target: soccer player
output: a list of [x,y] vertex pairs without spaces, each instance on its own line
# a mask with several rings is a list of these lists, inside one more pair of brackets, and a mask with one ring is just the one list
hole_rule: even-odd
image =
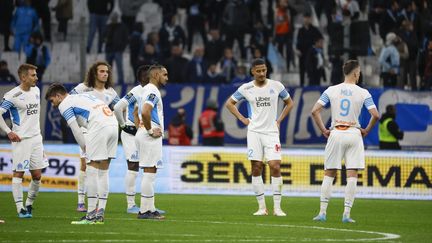
[[[325,159],[324,163],[325,175],[322,183],[320,201],[320,211],[318,215],[312,219],[315,221],[326,221],[326,212],[331,194],[331,189],[337,170],[341,169],[342,160],[344,160],[347,171],[347,183],[345,191],[344,214],[343,212],[342,222],[347,223],[352,223],[356,222],[350,216],[350,212],[354,202],[356,186],[357,186],[357,171],[365,168],[364,147],[362,137],[365,137],[371,130],[380,117],[370,94],[367,90],[357,86],[360,75],[360,67],[358,61],[354,60],[348,60],[343,66],[343,70],[345,77],[343,83],[332,86],[326,89],[312,109],[312,117],[324,136],[328,139],[325,151]],[[329,129],[326,128],[322,120],[320,112],[329,103],[331,107],[331,125]],[[366,128],[361,128],[358,120],[361,112],[362,106],[366,107],[371,115],[371,118]]]
[[141,200],[140,211],[137,217],[139,219],[161,219],[165,218],[156,209],[154,201],[154,186],[157,169],[162,166],[162,138],[164,127],[163,105],[161,95],[159,89],[167,84],[168,78],[168,73],[166,68],[160,65],[153,65],[148,69],[149,77],[149,83],[143,87],[142,94],[138,98],[138,111],[139,127],[135,137],[136,144],[138,151],[139,161],[139,165],[143,170],[143,176],[141,186]]
[[[85,81],[76,86],[69,94],[79,94],[88,92],[95,96],[99,99],[103,101],[113,110],[114,106],[119,100],[119,98],[115,90],[113,89],[112,72],[111,68],[109,64],[105,62],[95,62],[89,69],[87,73]],[[86,156],[84,152],[80,148],[80,154],[81,166],[78,179],[78,202],[77,211],[82,212],[86,212],[85,203],[85,190],[86,182],[85,184],[86,176]],[[82,128],[84,134],[86,135],[87,133],[86,129]]]
[[[148,84],[149,80],[147,72],[148,67],[150,66],[144,65],[138,68],[137,74],[140,84],[131,89],[128,94],[123,97],[114,107],[114,112],[117,119],[122,130],[121,135],[121,140],[127,161],[128,169],[125,179],[127,206],[127,213],[136,214],[139,212],[139,208],[135,202],[135,186],[136,180],[139,170],[139,164],[138,151],[135,142],[135,134],[138,132],[134,122],[134,114],[133,114],[137,101],[137,99],[141,93],[144,85]],[[125,119],[124,114],[126,114],[126,122]]]
[[[282,196],[281,192],[283,182],[280,171],[281,157],[281,147],[279,137],[279,132],[280,124],[293,107],[293,102],[289,94],[282,83],[266,78],[267,68],[264,60],[259,58],[253,60],[251,70],[254,80],[242,85],[238,89],[227,101],[225,105],[230,112],[245,125],[248,127],[247,138],[248,158],[251,162],[252,168],[252,185],[258,202],[259,208],[253,215],[257,216],[268,215],[264,194],[264,186],[262,176],[262,172],[264,164],[263,159],[267,160],[270,170],[274,205],[273,214],[277,216],[287,216],[280,207]],[[249,118],[244,117],[237,109],[236,103],[244,99],[248,102],[248,108]],[[286,105],[277,119],[278,101],[280,97]]]
[[[23,64],[18,69],[18,74],[21,84],[5,94],[3,99],[0,103],[0,128],[7,133],[8,137],[12,143],[13,176],[12,181],[12,191],[19,218],[32,218],[32,206],[34,201],[38,194],[41,180],[41,171],[49,165],[44,156],[42,137],[40,129],[40,91],[36,84],[38,79],[36,71],[37,67],[29,64]],[[22,183],[24,174],[26,170],[30,170],[32,178],[28,191],[27,199],[24,208],[23,201],[23,192]],[[12,129],[9,128],[5,122],[2,115],[8,111],[11,113]]]
[[[116,153],[118,137],[118,124],[111,110],[105,103],[89,93],[69,95],[63,85],[54,82],[49,88],[46,94],[45,98],[51,102],[53,106],[58,108],[70,127],[74,136],[82,150],[86,153],[88,160],[86,169],[87,179],[87,187],[88,209],[87,215],[79,221],[73,221],[72,224],[92,224],[96,223],[103,224],[104,220],[104,214],[109,192],[109,177],[108,172],[110,160],[115,157]],[[85,137],[80,127],[86,128],[87,132]]]

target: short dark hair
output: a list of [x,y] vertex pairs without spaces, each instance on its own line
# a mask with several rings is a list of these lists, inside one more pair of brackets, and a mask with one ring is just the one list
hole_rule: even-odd
[[343,72],[345,76],[350,74],[352,71],[360,66],[358,61],[356,60],[349,60],[345,62],[343,66]]
[[262,58],[255,58],[257,59],[253,59],[251,64],[251,68],[252,68],[258,65],[263,65],[263,64],[265,65],[266,63],[264,59]]
[[67,91],[65,87],[60,83],[52,83],[49,87],[46,93],[45,98],[47,100],[51,97],[55,96],[57,94],[63,94],[61,95],[67,94]]
[[[149,72],[148,72],[151,65],[140,65],[137,70],[136,77],[139,83],[143,86],[149,83]],[[145,76],[142,80],[142,75],[146,75]]]

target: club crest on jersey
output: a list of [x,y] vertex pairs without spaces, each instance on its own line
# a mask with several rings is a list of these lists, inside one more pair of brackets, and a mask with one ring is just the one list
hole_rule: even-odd
[[270,89],[270,94],[274,94],[275,93],[273,89]]
[[36,99],[39,99],[39,95],[37,93],[35,96]]

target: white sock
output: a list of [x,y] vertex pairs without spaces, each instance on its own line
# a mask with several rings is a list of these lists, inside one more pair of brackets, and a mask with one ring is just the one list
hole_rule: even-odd
[[252,183],[253,189],[255,193],[256,197],[257,200],[259,205],[259,209],[266,209],[265,197],[264,192],[264,185],[263,181],[262,176],[252,176]]
[[344,211],[344,215],[348,217],[350,217],[350,212],[353,205],[354,204],[355,194],[357,183],[357,178],[355,177],[348,177],[347,180],[347,184],[345,190],[345,194]]
[[82,204],[85,203],[85,188],[86,176],[86,172],[81,170],[79,171],[78,180],[78,203]]
[[282,177],[271,177],[271,182],[273,194],[274,208],[275,209],[279,209],[281,208],[280,204],[281,205],[282,194],[281,194],[283,182]]
[[334,179],[334,177],[324,176],[323,182],[322,183],[320,199],[320,214],[326,214],[327,207],[331,196],[331,192],[332,186]]
[[18,214],[23,207],[23,199],[22,178],[14,177],[12,179],[12,191],[14,199],[16,206]]
[[108,198],[109,192],[109,170],[103,170],[99,169],[98,172],[98,209],[103,209],[105,210]]
[[87,187],[88,213],[92,212],[96,209],[98,198],[97,200],[98,188],[98,169],[97,169],[92,166],[87,166],[86,168],[87,182]]
[[141,199],[140,212],[143,213],[150,210],[152,212],[156,210],[155,208],[154,199],[154,184],[156,176],[156,173],[148,173],[144,172],[143,175],[141,185]]
[[41,181],[39,180],[32,180],[29,186],[28,194],[27,195],[26,206],[33,205],[33,203],[38,194],[40,186]]
[[135,184],[138,173],[137,171],[129,170],[128,170],[126,175],[125,182],[126,189],[127,207],[130,208],[135,205],[136,205],[135,200],[135,193],[136,195],[135,188]]

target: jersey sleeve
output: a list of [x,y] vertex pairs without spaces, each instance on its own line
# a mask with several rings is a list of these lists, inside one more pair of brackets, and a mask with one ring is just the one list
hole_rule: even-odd
[[68,124],[69,124],[76,120],[76,117],[74,112],[73,107],[66,104],[65,103],[65,99],[59,106],[59,110],[64,119],[66,120]]
[[288,100],[286,99],[290,98],[290,96],[284,85],[282,83],[278,82],[279,97],[284,100]]
[[150,92],[150,93],[144,96],[144,103],[150,104],[153,108],[159,101],[159,99],[154,92]]
[[113,88],[112,90],[112,94],[114,98],[113,99],[109,105],[109,106],[111,109],[112,111],[114,108],[115,104],[117,104],[120,100],[120,99],[117,93]]
[[370,93],[366,90],[365,89],[365,93],[364,104],[365,108],[369,110],[375,108],[376,108],[376,106],[374,102]]
[[10,109],[12,107],[14,107],[14,103],[13,105],[12,101],[11,97],[10,97],[6,94],[2,100],[0,102],[0,111],[1,109],[2,113],[4,113]]
[[241,101],[241,100],[245,99],[244,94],[243,96],[244,90],[244,85],[240,86],[237,90],[231,97],[231,99],[232,99],[237,102]]
[[322,105],[322,106],[326,106],[330,103],[330,99],[328,94],[329,92],[329,91],[327,88],[321,95],[317,102],[318,103]]

